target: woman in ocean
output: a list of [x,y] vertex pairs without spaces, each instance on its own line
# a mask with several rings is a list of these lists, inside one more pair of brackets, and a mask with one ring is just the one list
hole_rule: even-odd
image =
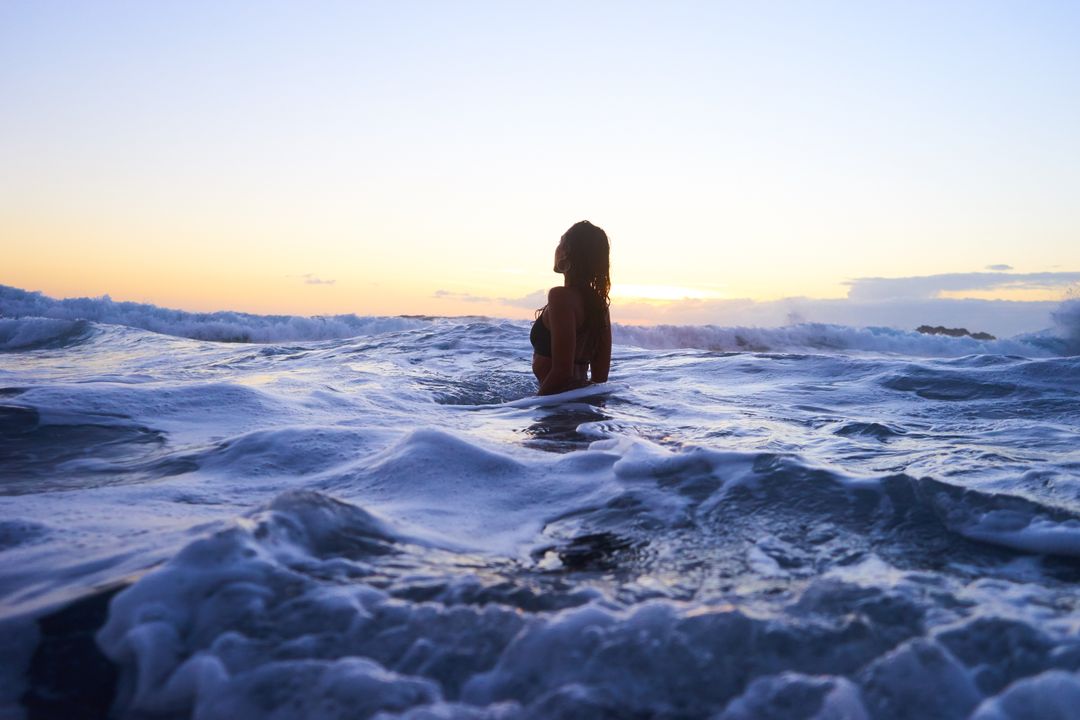
[[562,237],[555,251],[554,271],[564,276],[563,286],[550,288],[546,306],[538,311],[530,336],[534,351],[532,368],[540,384],[538,395],[554,394],[589,384],[607,381],[611,354],[611,329],[609,313],[609,240],[603,230],[587,221],[582,221],[573,225]]

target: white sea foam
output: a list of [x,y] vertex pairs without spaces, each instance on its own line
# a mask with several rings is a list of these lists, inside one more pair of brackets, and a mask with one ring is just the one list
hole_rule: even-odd
[[[113,665],[121,674],[113,714],[242,719],[297,716],[405,718],[715,717],[724,718],[1023,717],[1026,706],[1052,717],[1066,711],[1080,659],[1074,591],[1080,520],[1076,467],[1080,358],[1053,356],[1068,334],[985,343],[887,330],[808,325],[769,329],[618,327],[611,383],[537,399],[525,322],[438,319],[357,338],[269,345],[194,342],[122,326],[128,319],[161,321],[181,335],[205,326],[198,315],[167,323],[165,311],[144,307],[128,316],[107,301],[87,301],[104,314],[91,319],[25,317],[0,319],[0,607],[5,663],[0,679],[0,716],[14,716],[31,700],[41,716],[74,717],[102,687],[85,669]],[[242,316],[235,327],[280,331],[265,318]],[[95,634],[108,662],[71,640]],[[95,592],[126,585],[110,602]]]
[[[196,313],[159,307],[151,304],[113,301],[109,297],[54,300],[42,294],[0,285],[0,318],[19,318],[23,320],[0,326],[0,349],[24,349],[74,332],[74,326],[55,321],[88,321],[132,327],[169,335],[202,340],[241,342],[294,342],[355,337],[428,327],[432,321],[413,317],[377,317],[348,314],[322,316],[262,315],[234,312]],[[964,337],[937,336],[886,327],[858,327],[821,323],[802,323],[781,327],[726,327],[711,325],[674,325],[640,326],[616,324],[613,331],[615,343],[648,349],[693,349],[729,352],[836,352],[840,351],[883,352],[929,357],[954,357],[976,354],[993,354],[1041,357],[1080,353],[1080,299],[1064,302],[1052,315],[1058,330],[987,341]]]
[[26,350],[59,345],[75,340],[79,337],[87,335],[90,331],[89,324],[85,321],[35,317],[15,319],[0,317],[0,351]]
[[[285,342],[321,340],[352,337],[425,327],[430,323],[417,318],[395,317],[364,317],[348,314],[325,316],[259,315],[227,311],[208,313],[196,313],[159,307],[151,304],[113,301],[108,297],[55,300],[36,292],[30,292],[0,285],[0,317],[15,318],[42,318],[58,321],[90,320],[95,322],[127,326],[164,334],[203,340],[237,342]],[[0,333],[0,343],[5,343],[4,335]]]
[[1023,679],[1007,689],[1001,696],[991,698],[982,703],[973,714],[970,720],[1021,720],[1027,718],[1037,718],[1041,720],[1070,720],[1076,717],[1080,702],[1080,674],[1052,670],[1031,678]]
[[1045,334],[987,341],[970,338],[926,334],[883,327],[857,328],[848,326],[817,323],[803,323],[779,328],[745,327],[721,327],[706,325],[682,326],[669,325],[653,326],[615,325],[613,339],[620,344],[650,349],[695,349],[726,352],[837,352],[854,351],[903,354],[926,357],[954,357],[979,354],[1017,355],[1033,357],[1048,357],[1060,354],[1066,349],[1060,338]]
[[1073,354],[1080,354],[1080,298],[1066,300],[1059,308],[1052,313],[1052,317],[1058,329],[1060,335],[1066,342],[1066,352]]

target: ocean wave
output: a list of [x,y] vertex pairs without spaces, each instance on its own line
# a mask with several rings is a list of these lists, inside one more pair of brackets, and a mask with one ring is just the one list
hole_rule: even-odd
[[[1011,703],[1007,690],[1018,680],[1039,683],[1075,666],[1076,641],[1052,636],[1018,618],[955,614],[963,605],[953,601],[949,612],[932,613],[924,575],[900,573],[875,560],[814,573],[769,611],[749,612],[726,603],[706,605],[656,598],[628,606],[584,594],[539,611],[520,606],[528,580],[508,578],[494,561],[479,573],[473,563],[445,569],[455,576],[440,584],[413,569],[415,547],[377,514],[317,492],[292,490],[275,497],[264,509],[230,527],[194,541],[164,565],[117,595],[96,641],[121,672],[116,706],[121,712],[241,718],[283,716],[291,711],[336,718],[414,712],[416,717],[582,717],[679,716],[739,718],[777,716],[797,698],[822,710],[813,717],[895,717],[899,708],[919,706],[935,717],[964,717],[983,702]],[[388,584],[382,558],[402,568],[403,576]],[[889,583],[866,584],[871,575],[891,572]],[[934,583],[934,595],[949,594],[948,584]],[[727,465],[750,458],[713,457]],[[900,487],[884,488],[895,499],[904,494]],[[1023,652],[1025,664],[1009,661]]]
[[[69,335],[73,342],[83,339],[69,323],[87,321],[138,328],[162,334],[208,341],[277,343],[339,339],[431,327],[431,318],[371,316],[345,314],[321,316],[265,315],[228,311],[201,313],[164,308],[149,303],[117,302],[107,296],[58,300],[38,293],[0,285],[0,318],[6,318],[6,325],[0,325],[0,350],[26,350],[64,341]],[[803,323],[780,327],[693,325],[638,326],[615,323],[613,333],[616,344],[654,350],[692,349],[725,352],[875,352],[927,357],[955,357],[986,354],[1049,357],[1080,353],[1080,299],[1064,302],[1053,314],[1056,330],[992,340],[932,335],[886,327],[857,327],[824,323]]]
[[[114,301],[106,295],[99,298],[78,298],[58,300],[42,294],[0,285],[0,317],[16,322],[31,319],[59,322],[88,321],[132,327],[163,334],[200,340],[232,342],[263,342],[316,341],[369,335],[427,327],[431,322],[419,318],[401,317],[358,316],[354,314],[323,316],[263,315],[228,311],[201,313],[164,308],[152,304]],[[0,325],[0,349],[34,349],[31,338],[36,328],[52,327],[38,322],[23,328],[17,325],[6,331]]]
[[15,319],[0,317],[0,351],[20,351],[66,347],[77,344],[92,334],[91,324],[84,320],[72,320],[38,317]]
[[[885,327],[860,328],[822,323],[803,323],[779,328],[700,325],[682,326],[673,325],[641,326],[614,324],[613,338],[616,343],[655,350],[693,349],[724,352],[779,352],[802,351],[831,352],[855,351],[902,354],[926,357],[955,357],[980,354],[1014,355],[1044,357],[1062,354],[1068,350],[1069,340],[1045,333],[1025,335],[1010,339],[984,341],[966,337],[931,335]],[[1080,344],[1080,323],[1076,340]]]
[[[778,534],[796,518],[784,516],[789,512],[835,527],[902,520],[906,529],[919,529],[905,540],[918,544],[937,534],[945,541],[950,534],[995,546],[1037,554],[1080,557],[1080,511],[1020,495],[967,488],[927,477],[917,479],[904,473],[873,478],[851,476],[817,467],[796,455],[720,451],[703,447],[690,447],[678,452],[663,451],[646,443],[617,439],[595,442],[591,450],[602,450],[620,457],[612,469],[623,484],[655,479],[667,491],[642,504],[653,519],[673,528],[684,521],[687,511],[700,520],[737,514],[761,514],[760,534]],[[663,517],[658,510],[664,503],[673,508],[671,491],[683,499],[676,513]],[[890,537],[899,546],[905,545],[897,531]],[[611,516],[603,511],[597,515],[607,523]],[[727,532],[722,528],[712,528],[719,533]]]
[[618,328],[612,383],[554,397],[532,398],[527,322],[478,319],[383,318],[422,328],[331,342],[236,345],[186,341],[122,323],[165,323],[173,333],[281,332],[267,317],[234,315],[231,329],[214,326],[221,318],[93,299],[80,306],[0,287],[0,308],[21,316],[0,319],[9,353],[0,357],[0,458],[0,608],[7,653],[0,675],[0,716],[141,716],[251,718],[299,716],[428,718],[689,717],[905,717],[904,708],[932,717],[1069,717],[1043,695],[1072,692],[1080,662],[1074,587],[1080,576],[1080,513],[1076,448],[1080,357],[1065,357],[1075,305],[1062,305],[1056,332],[987,343],[884,329],[803,324],[782,328]]
[[1064,301],[1061,306],[1052,313],[1052,317],[1065,343],[1065,350],[1070,354],[1080,354],[1080,298]]

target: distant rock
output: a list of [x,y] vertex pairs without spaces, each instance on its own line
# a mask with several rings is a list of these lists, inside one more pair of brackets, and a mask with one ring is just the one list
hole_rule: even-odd
[[970,337],[977,340],[996,340],[996,337],[986,332],[981,332],[971,333],[965,328],[947,328],[943,326],[935,326],[923,325],[916,328],[917,332],[925,334],[936,335],[945,335],[953,337]]

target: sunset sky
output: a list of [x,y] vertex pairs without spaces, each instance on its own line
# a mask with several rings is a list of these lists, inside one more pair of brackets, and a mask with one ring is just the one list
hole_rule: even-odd
[[[530,316],[552,283],[551,255],[562,231],[584,217],[604,227],[611,236],[616,318],[707,322],[703,309],[794,297],[855,300],[961,298],[1056,302],[1080,283],[1080,2],[338,2],[22,2],[0,1],[0,283],[63,297],[100,294],[192,310],[232,309],[253,312]],[[653,317],[647,307],[680,300]]]

